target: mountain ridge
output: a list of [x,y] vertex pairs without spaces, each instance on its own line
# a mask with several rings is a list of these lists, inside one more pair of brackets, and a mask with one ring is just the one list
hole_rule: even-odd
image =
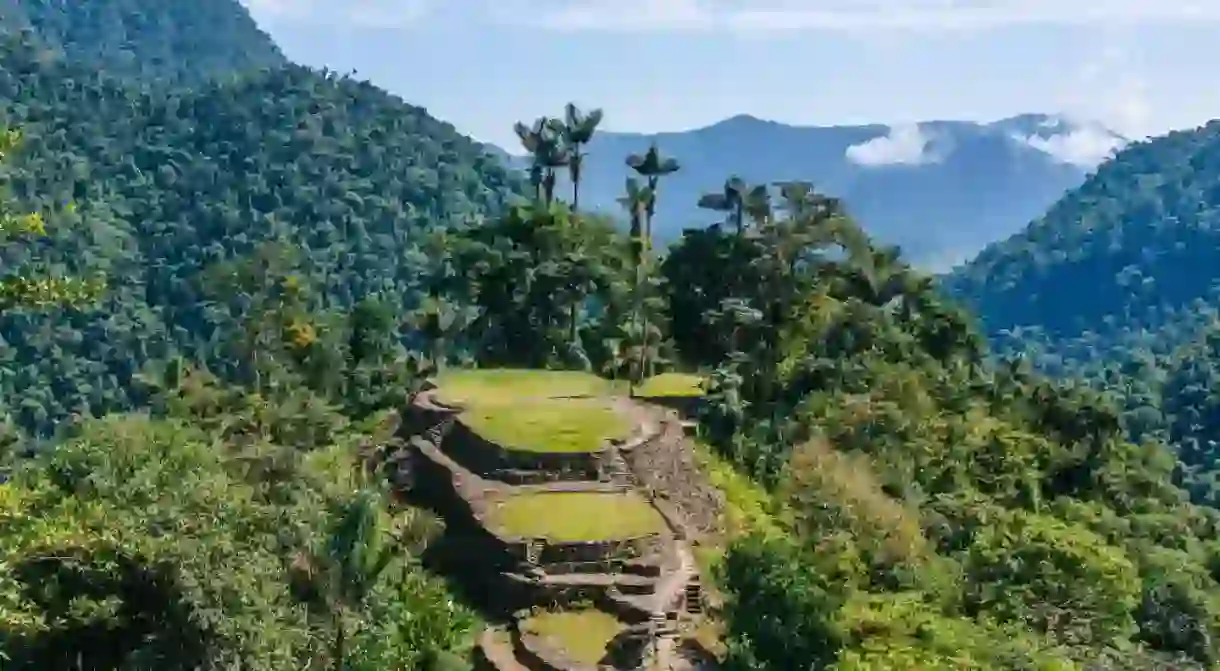
[[[1130,140],[1093,121],[1073,121],[1062,115],[1027,113],[989,122],[936,120],[907,124],[798,126],[742,113],[698,128],[650,133],[601,130],[590,145],[582,177],[586,203],[595,210],[614,212],[628,172],[622,157],[645,150],[655,140],[663,152],[690,166],[668,179],[658,209],[656,236],[663,244],[677,239],[684,228],[712,224],[714,216],[694,206],[700,194],[718,190],[726,174],[735,173],[750,182],[783,179],[809,180],[828,193],[842,198],[870,234],[887,243],[899,245],[919,264],[940,270],[1017,231],[1068,190],[1080,184],[1096,165]],[[502,147],[488,150],[519,168],[525,168],[525,159]],[[936,222],[929,226],[910,227],[911,220]]]

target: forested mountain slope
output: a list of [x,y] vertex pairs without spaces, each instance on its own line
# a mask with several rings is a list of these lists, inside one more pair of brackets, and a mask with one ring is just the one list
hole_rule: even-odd
[[227,75],[286,65],[286,60],[267,34],[259,29],[245,8],[236,0],[185,1],[141,0],[6,0],[0,13],[3,28],[9,31],[28,29],[49,48],[59,52],[70,61],[110,75],[129,76],[144,82],[157,81],[176,84],[196,84],[218,75]]
[[995,345],[1003,352],[1037,347],[1036,363],[1050,370],[1064,371],[1082,363],[1129,360],[1143,350],[1164,354],[1193,340],[1212,317],[1218,292],[1216,268],[1220,268],[1220,121],[1194,130],[1177,132],[1133,145],[1105,164],[1079,188],[1069,193],[1022,233],[989,247],[974,260],[943,280],[947,290],[976,310]]
[[203,306],[199,271],[207,265],[253,250],[260,241],[279,238],[301,251],[295,263],[321,285],[326,300],[349,305],[368,292],[389,291],[405,306],[415,301],[414,281],[429,259],[420,249],[424,230],[495,212],[518,190],[517,179],[452,127],[366,83],[290,66],[184,92],[163,93],[134,86],[69,61],[44,61],[37,46],[10,39],[0,51],[0,99],[7,103],[6,123],[21,129],[27,138],[8,179],[17,199],[52,213],[50,239],[37,246],[10,246],[4,250],[5,268],[22,268],[40,253],[40,263],[57,263],[76,274],[106,273],[114,290],[98,312],[52,321],[10,310],[0,317],[0,329],[10,348],[0,391],[21,424],[46,429],[66,412],[99,412],[129,405],[131,376],[150,358],[181,350],[206,358],[217,353],[218,328]]

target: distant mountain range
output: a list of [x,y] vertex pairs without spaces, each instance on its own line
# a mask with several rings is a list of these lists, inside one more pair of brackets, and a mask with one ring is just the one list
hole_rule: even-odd
[[[1127,143],[1126,139],[1100,125],[1043,114],[1026,114],[991,123],[932,121],[893,127],[882,125],[814,127],[794,126],[741,115],[695,130],[652,134],[599,132],[589,149],[581,201],[598,210],[614,211],[629,172],[623,157],[644,150],[654,139],[664,153],[680,160],[683,169],[663,182],[655,231],[662,243],[677,239],[685,227],[711,224],[717,215],[695,207],[700,193],[718,190],[733,171],[748,182],[800,179],[813,181],[824,191],[844,199],[851,213],[879,240],[901,246],[914,263],[940,270],[971,257],[988,244],[1015,234],[1069,190],[1079,186],[1092,169]],[[513,155],[509,160],[518,167],[526,165],[523,158]]]

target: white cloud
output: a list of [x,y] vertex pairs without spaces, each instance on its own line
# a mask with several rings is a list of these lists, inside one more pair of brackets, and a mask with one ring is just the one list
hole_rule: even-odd
[[514,11],[499,13],[501,17],[537,23],[551,29],[619,31],[658,30],[722,30],[765,33],[815,30],[868,33],[889,30],[943,31],[948,30],[976,30],[1016,24],[1071,25],[1127,25],[1152,22],[1220,22],[1220,0],[1096,0],[1068,2],[1061,0],[581,0],[574,2],[570,0],[499,0],[514,6]]
[[845,151],[845,156],[848,160],[861,166],[916,165],[939,162],[943,157],[935,155],[930,149],[932,138],[923,133],[917,124],[891,126],[889,133],[849,147]]
[[1092,169],[1110,157],[1127,143],[1124,139],[1095,124],[1083,124],[1070,127],[1068,131],[1045,137],[1034,135],[1024,137],[1013,135],[1013,139],[1045,153],[1064,163],[1087,169]]

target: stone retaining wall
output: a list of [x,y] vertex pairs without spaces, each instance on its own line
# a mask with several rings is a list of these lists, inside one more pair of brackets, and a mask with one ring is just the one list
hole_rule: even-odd
[[521,631],[519,620],[518,626],[513,628],[512,635],[513,646],[517,654],[517,658],[524,666],[532,671],[597,671],[604,668],[619,669],[639,669],[646,658],[651,638],[646,627],[639,625],[630,626],[614,638],[607,647],[607,654],[600,663],[594,665],[579,663],[570,659],[561,651],[557,649],[544,638]]
[[587,564],[623,561],[659,552],[663,546],[663,539],[661,533],[656,533],[629,539],[569,542],[556,542],[543,539],[511,539],[500,537],[501,541],[512,555],[521,560],[526,559],[526,546],[531,542],[538,542],[541,546],[538,563],[544,567],[558,567],[573,563],[583,563]]
[[454,418],[461,412],[462,408],[441,403],[435,397],[435,391],[431,390],[418,395],[404,416],[400,431],[401,436],[408,439],[417,435],[423,435],[433,428],[444,424]]
[[[440,447],[454,459],[473,472],[487,478],[497,478],[501,472],[531,473],[539,475],[533,481],[581,481],[596,480],[600,477],[601,450],[592,452],[556,453],[515,449],[495,443],[479,435],[462,421],[459,415]],[[606,449],[611,449],[608,443]]]
[[645,623],[649,621],[652,612],[638,602],[614,589],[606,589],[594,599],[595,605],[600,609],[612,614],[621,621],[632,625]]
[[496,599],[500,607],[499,613],[511,612],[535,607],[552,608],[569,608],[576,604],[587,603],[601,603],[608,598],[606,585],[584,584],[578,585],[530,582],[527,576],[517,574],[505,573],[500,575],[499,588]]
[[476,527],[480,528],[477,509],[460,489],[455,473],[438,460],[431,458],[428,449],[433,447],[421,438],[415,437],[408,445],[409,454],[406,461],[406,466],[412,470],[412,497],[423,501],[439,515],[446,519],[446,524],[456,529],[471,530]]

